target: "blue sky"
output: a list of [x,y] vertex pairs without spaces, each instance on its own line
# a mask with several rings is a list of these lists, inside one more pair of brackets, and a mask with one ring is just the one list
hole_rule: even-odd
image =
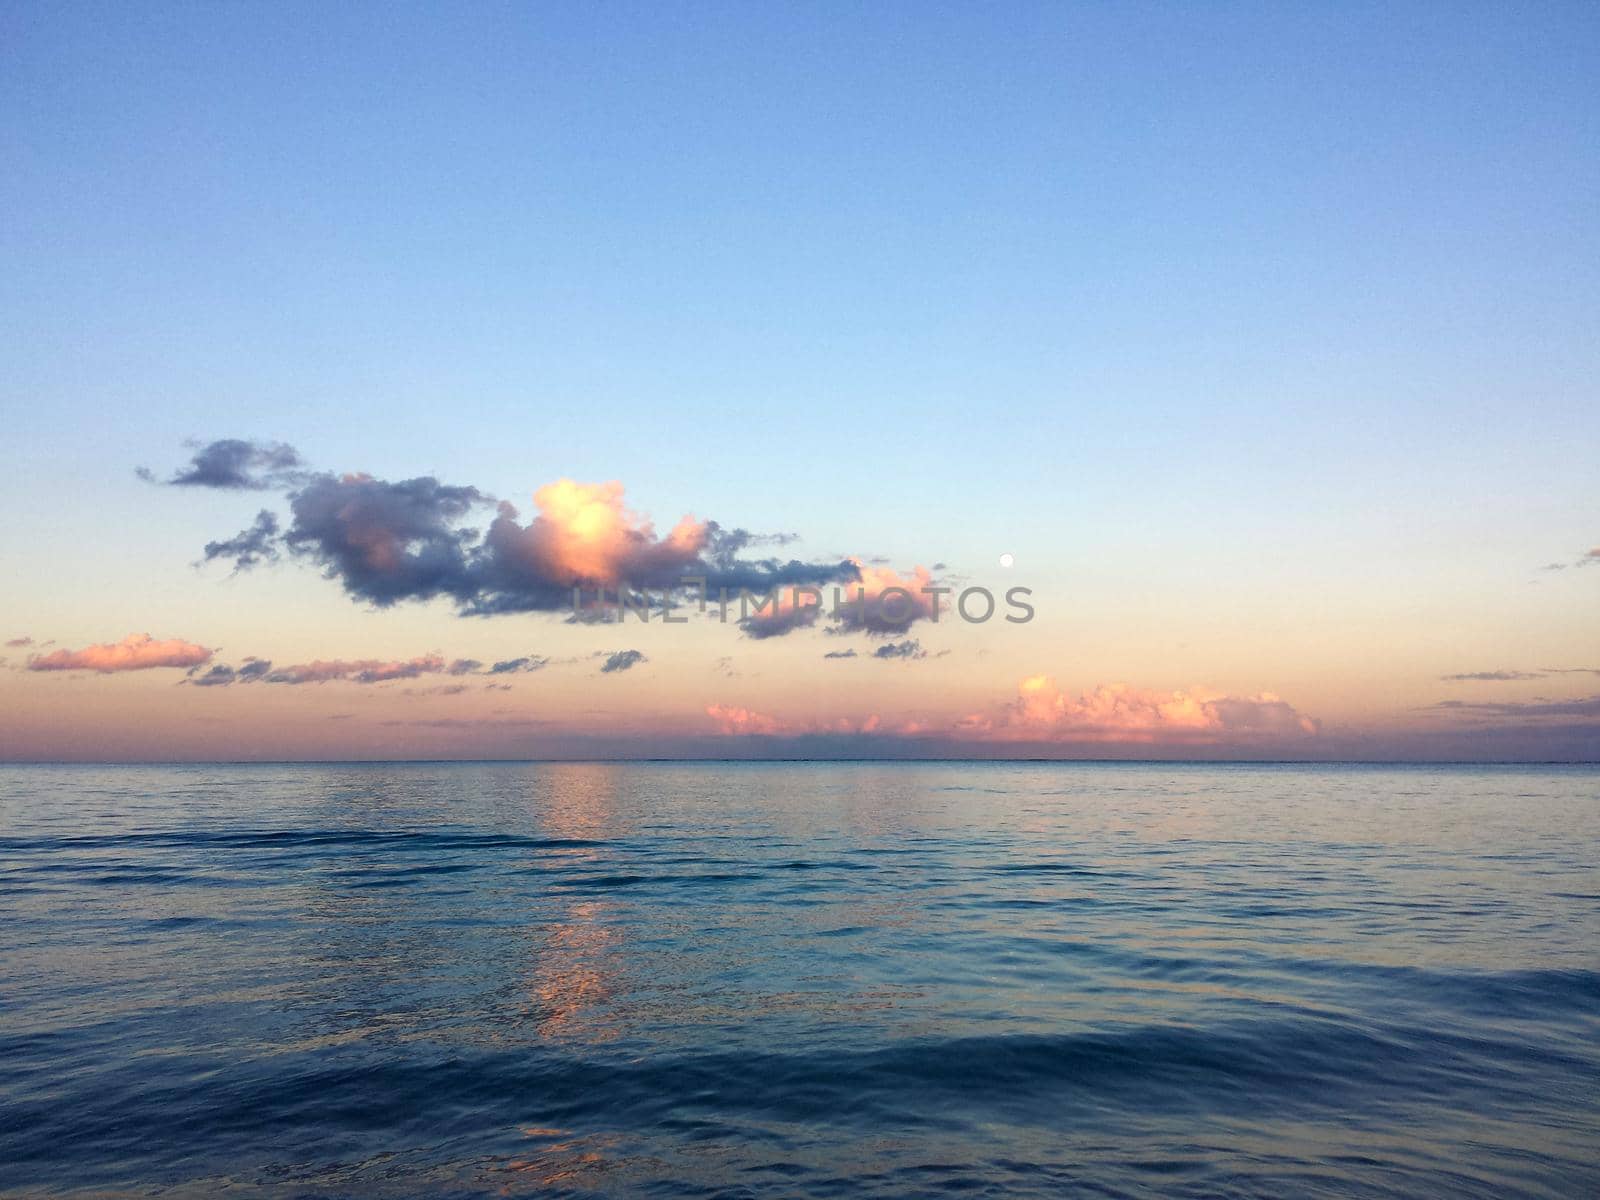
[[50,566],[18,589],[19,622],[30,629],[64,606],[86,622],[100,564],[160,607],[180,586],[164,582],[254,502],[202,512],[136,482],[134,465],[171,466],[186,438],[283,438],[318,466],[400,478],[425,472],[515,498],[556,477],[625,481],[630,501],[668,526],[684,511],[764,530],[800,530],[815,553],[873,553],[975,569],[1002,551],[1093,614],[1139,609],[1164,595],[1185,611],[1354,612],[1384,645],[1452,617],[1492,654],[1517,648],[1511,626],[1549,625],[1555,650],[1581,654],[1593,588],[1533,579],[1534,568],[1600,541],[1596,322],[1600,11],[1591,5],[817,5],[624,6],[11,5],[0,18],[0,312],[8,346],[0,393],[12,453],[0,485],[7,559]]

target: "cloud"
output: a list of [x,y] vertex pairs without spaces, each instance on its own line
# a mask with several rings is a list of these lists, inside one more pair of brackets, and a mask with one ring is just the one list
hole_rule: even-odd
[[1546,572],[1563,570],[1570,566],[1577,568],[1600,565],[1600,547],[1595,547],[1570,564],[1563,562],[1550,562],[1538,569]]
[[718,733],[725,736],[770,736],[813,737],[825,735],[856,735],[873,734],[882,731],[880,718],[875,714],[859,719],[844,717],[829,721],[813,721],[803,724],[794,723],[775,716],[735,705],[712,704],[705,707],[705,713],[716,724]]
[[[320,660],[274,668],[270,660],[250,657],[237,669],[220,663],[203,672],[197,667],[190,669],[186,682],[198,686],[216,686],[263,681],[268,683],[296,685],[313,683],[344,682],[369,685],[429,675],[456,677],[481,674],[491,676],[540,670],[556,660],[532,655],[495,663],[486,671],[478,660],[460,658],[447,661],[440,654],[431,653],[404,660],[361,659],[357,660]],[[415,694],[457,694],[468,686],[460,684],[418,690]],[[620,665],[612,670],[626,669]]]
[[80,650],[61,650],[29,659],[28,669],[32,671],[57,671],[88,670],[107,673],[166,667],[193,667],[209,661],[214,651],[196,644],[179,639],[157,641],[147,633],[129,635],[120,642],[92,645]]
[[209,562],[219,559],[232,559],[236,572],[248,569],[263,561],[274,561],[279,557],[277,541],[279,530],[278,518],[270,510],[261,510],[252,525],[229,539],[206,543],[203,553],[203,562]]
[[844,589],[847,598],[832,614],[836,632],[862,632],[884,636],[903,633],[917,620],[934,620],[939,597],[925,592],[934,582],[928,569],[918,565],[910,576],[901,576],[891,568],[870,566],[853,559],[858,569],[858,582]]
[[354,660],[320,660],[271,670],[262,677],[266,683],[296,685],[342,681],[360,684],[376,684],[394,680],[415,678],[425,674],[441,674],[447,671],[446,661],[438,654],[429,654],[406,660],[389,661],[372,659]]
[[[789,544],[792,534],[760,535],[684,515],[665,535],[626,506],[621,483],[586,484],[563,478],[533,492],[535,515],[524,524],[517,508],[470,486],[447,485],[430,476],[392,482],[361,473],[339,475],[301,470],[299,456],[287,446],[229,440],[210,444],[195,455],[193,464],[167,481],[174,484],[232,488],[278,487],[288,496],[289,527],[280,533],[277,517],[264,512],[248,530],[206,546],[206,560],[231,558],[238,570],[278,556],[280,549],[319,567],[354,599],[380,606],[445,597],[464,615],[570,610],[575,588],[682,591],[685,577],[703,579],[710,594],[766,591],[793,584],[817,586],[855,581],[855,564],[739,557],[753,546]],[[494,511],[485,531],[466,525],[472,513]]]
[[27,647],[33,644],[33,638],[30,636],[21,636],[7,640],[4,644],[6,647],[13,648]]
[[635,649],[627,649],[610,654],[600,668],[602,673],[613,673],[628,670],[642,662],[648,661],[646,657],[642,652]]
[[489,669],[488,674],[493,675],[522,672],[530,672],[539,670],[548,665],[550,661],[549,657],[535,656],[525,656],[513,659],[497,661]]
[[882,660],[914,660],[927,657],[918,640],[908,639],[901,642],[889,642],[878,647],[873,653],[874,658]]
[[1532,671],[1518,670],[1496,670],[1447,675],[1439,678],[1445,682],[1465,682],[1469,681],[1490,682],[1525,681],[1542,679],[1553,675],[1574,674],[1588,674],[1600,676],[1600,668],[1540,668]]
[[737,706],[716,704],[706,706],[705,712],[716,723],[719,733],[730,736],[749,735],[774,735],[785,731],[785,726],[775,717]]
[[197,450],[187,468],[180,469],[165,481],[158,481],[152,472],[144,468],[137,470],[140,477],[152,482],[163,482],[172,486],[212,488],[230,490],[264,490],[293,481],[302,462],[297,452],[286,444],[249,441],[240,439],[222,439],[210,443]]
[[1600,717],[1600,695],[1570,699],[1537,698],[1529,701],[1486,702],[1440,701],[1432,709],[1476,717],[1507,718],[1517,720],[1540,720],[1548,718],[1587,718]]
[[1169,692],[1134,688],[1124,684],[1100,685],[1076,697],[1060,689],[1052,678],[1040,674],[1021,681],[1016,699],[995,712],[975,714],[959,723],[963,733],[1005,740],[1218,741],[1234,738],[1297,737],[1317,734],[1319,725],[1271,692],[1240,698],[1202,688]]
[[227,664],[216,664],[203,672],[198,665],[187,672],[187,678],[179,683],[202,687],[229,686],[235,683],[250,683],[264,678],[272,669],[271,661],[250,657],[237,670]]
[[[1064,692],[1046,675],[1023,679],[1015,699],[964,717],[906,717],[886,722],[876,714],[801,723],[734,705],[712,704],[705,709],[720,734],[776,736],[812,740],[843,736],[870,739],[895,756],[918,744],[924,754],[930,745],[960,745],[990,757],[999,746],[1032,744],[1058,751],[1076,744],[1192,747],[1248,747],[1297,745],[1320,732],[1320,724],[1269,692],[1241,698],[1202,688],[1171,692],[1133,688],[1123,684],[1101,685],[1076,697]],[[858,744],[854,752],[876,753]]]
[[1534,672],[1507,670],[1494,670],[1447,675],[1440,677],[1441,681],[1450,682],[1463,682],[1470,681],[1493,682],[1528,680],[1541,678],[1544,672]]
[[796,629],[810,626],[827,616],[829,634],[863,633],[881,636],[903,634],[917,620],[936,620],[939,595],[927,592],[935,583],[928,569],[918,566],[910,576],[901,576],[892,569],[856,558],[844,560],[853,569],[853,580],[830,588],[826,597],[789,586],[773,599],[770,605],[749,613],[740,625],[752,638],[763,639],[788,634]]
[[823,659],[849,659],[857,657],[857,653],[855,649],[851,648],[840,651],[832,651],[828,652],[823,655]]
[[724,530],[715,522],[683,516],[665,536],[658,536],[652,523],[627,509],[621,483],[586,484],[564,479],[535,491],[533,499],[539,513],[524,526],[515,507],[503,502],[472,563],[475,587],[463,610],[473,614],[570,608],[574,589],[620,588],[678,590],[687,576],[704,580],[708,594],[745,589],[762,592],[786,585],[816,585],[854,577],[849,564],[740,559],[738,553],[762,539],[741,530]]
[[384,607],[402,600],[427,600],[443,594],[466,606],[477,592],[470,563],[477,532],[455,524],[489,499],[475,488],[446,486],[429,476],[392,483],[356,473],[339,477],[319,474],[289,496],[293,523],[282,539],[292,552],[321,566],[327,577],[339,581],[350,596]]
[[181,682],[202,687],[231,685],[237,677],[237,672],[230,666],[223,664],[217,664],[206,670],[197,674],[199,667],[191,670],[190,677]]
[[385,726],[405,726],[452,730],[460,730],[472,732],[497,729],[536,729],[548,726],[550,722],[546,719],[533,717],[506,717],[484,718],[474,717],[470,718],[429,718],[389,719],[380,723]]

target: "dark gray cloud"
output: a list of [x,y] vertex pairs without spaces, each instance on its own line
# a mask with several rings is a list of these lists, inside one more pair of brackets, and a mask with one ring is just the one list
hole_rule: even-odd
[[538,671],[548,665],[550,661],[549,657],[533,656],[525,656],[496,662],[489,668],[488,675],[501,675],[511,673]]
[[456,676],[476,673],[483,665],[479,660],[463,659],[453,660],[446,669],[446,674]]
[[648,660],[641,651],[634,649],[627,649],[610,654],[599,670],[603,673],[613,673],[627,670],[640,663]]
[[298,477],[302,461],[293,447],[280,443],[257,442],[240,439],[220,439],[199,448],[192,457],[190,464],[165,480],[158,480],[154,473],[145,468],[137,470],[140,477],[152,482],[162,482],[172,486],[213,488],[228,490],[263,490],[291,483]]
[[[574,588],[614,588],[621,582],[635,589],[682,592],[685,577],[704,578],[708,593],[767,592],[783,586],[854,582],[860,575],[855,564],[739,557],[748,548],[792,542],[792,534],[762,535],[687,521],[662,538],[628,514],[616,485],[554,485],[555,503],[524,524],[515,506],[499,503],[485,531],[466,524],[473,512],[490,509],[495,499],[475,487],[448,485],[429,475],[395,482],[366,475],[306,471],[291,447],[232,439],[213,443],[196,453],[192,464],[165,481],[177,485],[241,489],[280,488],[288,498],[289,526],[281,532],[278,517],[264,510],[248,530],[205,546],[206,561],[228,559],[240,570],[278,556],[281,550],[318,567],[353,599],[381,607],[445,597],[464,615],[571,610]],[[595,512],[609,516],[599,557],[573,545],[578,510],[588,523]]]
[[857,657],[857,651],[852,648],[844,650],[827,652],[823,655],[824,659],[849,659]]
[[249,683],[261,679],[271,671],[272,662],[251,657],[246,659],[241,667],[237,669],[225,664],[216,664],[205,670],[198,666],[187,671],[188,678],[181,682],[203,687],[228,686],[234,683]]
[[292,525],[282,539],[292,552],[321,566],[326,576],[339,581],[350,596],[384,608],[402,600],[427,600],[444,594],[466,606],[477,593],[471,562],[477,531],[456,524],[489,498],[475,488],[443,485],[430,476],[390,483],[363,475],[318,475],[290,494]]
[[1600,695],[1570,699],[1537,698],[1529,701],[1483,702],[1443,701],[1431,706],[1432,709],[1473,716],[1521,719],[1541,719],[1555,717],[1570,718],[1574,717],[1589,718],[1600,717]]
[[713,524],[713,540],[712,555],[728,561],[747,549],[764,546],[786,546],[801,540],[797,533],[757,534],[741,528],[727,530]]
[[198,674],[191,672],[190,677],[182,682],[202,687],[231,685],[235,681],[237,673],[232,667],[221,664],[217,664]]
[[407,660],[320,660],[270,670],[262,676],[265,683],[296,685],[341,681],[362,684],[377,684],[395,680],[416,678],[422,675],[447,673],[447,664],[439,654],[426,654]]
[[877,647],[872,654],[874,658],[884,660],[912,660],[925,658],[926,654],[917,639],[907,639],[900,642],[890,642]]
[[219,559],[232,559],[235,572],[246,570],[264,561],[273,561],[279,557],[277,539],[279,532],[278,518],[270,510],[261,510],[252,525],[230,539],[206,543],[202,561],[209,562]]

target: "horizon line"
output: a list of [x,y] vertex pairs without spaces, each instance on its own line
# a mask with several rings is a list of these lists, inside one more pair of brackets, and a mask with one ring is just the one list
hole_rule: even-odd
[[1123,757],[1065,758],[1044,756],[968,757],[850,756],[619,756],[611,757],[575,756],[539,758],[478,758],[213,759],[0,759],[0,767],[27,766],[332,766],[379,765],[491,765],[786,764],[1007,765],[1024,764],[1068,766],[1083,765],[1436,766],[1600,766],[1600,759],[1484,759],[1462,758],[1430,759],[1381,758],[1191,758]]

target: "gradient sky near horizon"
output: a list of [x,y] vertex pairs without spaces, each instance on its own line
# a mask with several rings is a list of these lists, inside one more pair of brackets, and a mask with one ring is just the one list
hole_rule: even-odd
[[[681,5],[271,6],[17,4],[0,11],[0,315],[4,330],[0,759],[844,754],[1600,758],[1600,10],[1592,5]],[[761,640],[733,625],[569,625],[558,612],[461,617],[445,598],[374,609],[302,555],[238,572],[196,560],[268,508],[290,527],[290,492],[160,486],[204,444],[227,438],[293,445],[310,471],[473,486],[535,516],[534,491],[561,479],[623,485],[626,507],[663,539],[683,517],[800,540],[752,555],[872,562],[993,588],[1031,587],[1038,617],[1024,626],[920,621],[890,637],[807,628]],[[193,664],[134,670],[36,670],[44,659],[145,634],[199,648]],[[196,669],[364,663],[327,682],[196,686]],[[377,670],[430,657],[484,663],[474,672]],[[488,674],[492,663],[547,658],[543,669]]]

